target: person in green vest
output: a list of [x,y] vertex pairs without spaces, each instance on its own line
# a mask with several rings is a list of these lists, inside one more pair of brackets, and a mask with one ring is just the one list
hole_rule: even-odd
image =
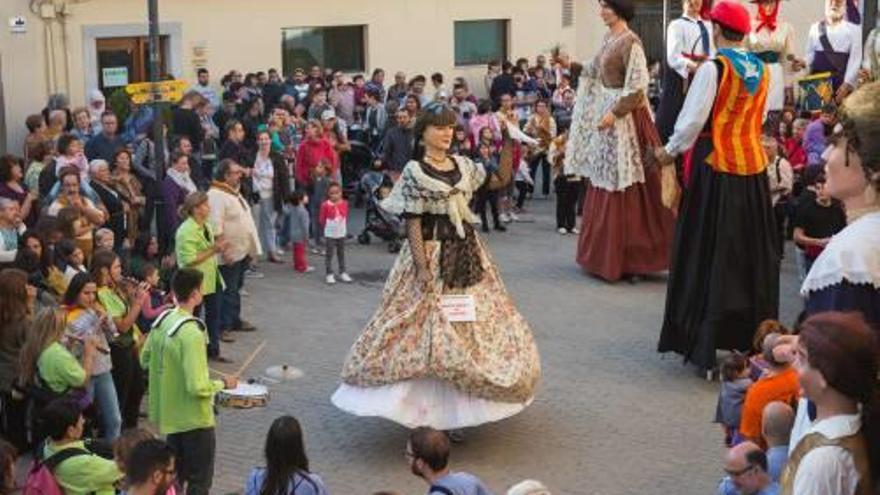
[[196,268],[181,268],[174,278],[171,285],[178,306],[163,313],[155,322],[141,353],[141,365],[149,372],[149,419],[158,425],[160,434],[164,435],[177,454],[178,479],[186,486],[186,495],[207,495],[210,491],[213,477],[216,440],[213,400],[218,390],[237,388],[237,378],[225,376],[222,381],[209,379],[206,347],[208,342],[204,323],[192,315],[203,300],[202,290],[204,275]]
[[91,452],[83,439],[84,419],[79,405],[73,399],[62,398],[50,402],[42,412],[42,419],[48,434],[42,453],[44,460],[68,449],[76,449],[70,456],[59,462],[53,470],[54,477],[66,495],[116,495],[115,486],[124,476],[113,460],[104,458]]
[[[220,355],[220,311],[221,293],[224,287],[224,283],[218,267],[217,254],[223,251],[227,244],[216,239],[213,227],[209,221],[210,207],[207,194],[203,192],[194,192],[187,196],[181,208],[184,219],[175,235],[175,256],[180,267],[197,269],[203,276],[201,291],[203,299],[205,321],[209,338],[208,351],[208,358],[220,362],[232,362]],[[224,338],[223,341],[233,341]]]

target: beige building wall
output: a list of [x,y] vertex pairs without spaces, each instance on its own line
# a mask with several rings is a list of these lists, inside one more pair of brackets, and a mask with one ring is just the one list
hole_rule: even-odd
[[[449,77],[461,75],[468,79],[475,92],[482,93],[484,66],[454,67],[454,20],[509,19],[509,57],[533,57],[540,53],[548,53],[554,45],[575,46],[575,27],[562,28],[562,0],[523,1],[495,0],[327,0],[317,3],[279,0],[160,0],[160,18],[163,34],[170,35],[170,72],[179,78],[194,79],[193,55],[196,48],[203,48],[215,82],[228,70],[256,71],[281,66],[282,28],[306,26],[366,25],[366,70],[381,67],[390,75],[401,69],[411,75],[441,71]],[[67,52],[71,74],[68,91],[74,105],[83,103],[89,90],[97,84],[94,66],[94,37],[146,35],[146,0],[87,0],[69,4]],[[33,15],[26,35],[11,35],[7,28],[0,37],[0,45],[7,99],[5,108],[11,149],[19,149],[25,133],[21,122],[28,113],[42,108],[48,93],[44,63],[45,49],[39,20]],[[28,0],[1,0],[0,18],[27,12]],[[62,52],[59,40],[57,54]]]
[[[282,28],[303,26],[366,25],[366,71],[380,66],[390,75],[401,69],[409,75],[439,71],[449,76],[466,76],[475,92],[482,95],[484,66],[454,67],[454,20],[509,19],[509,57],[533,57],[539,53],[548,53],[557,43],[581,62],[594,55],[606,30],[599,19],[597,0],[574,0],[574,26],[562,28],[562,0],[330,0],[308,3],[298,0],[159,0],[162,34],[169,35],[169,71],[179,78],[194,79],[196,50],[200,48],[216,83],[227,70],[257,71],[281,66]],[[0,64],[5,101],[6,143],[9,150],[19,154],[25,133],[23,122],[26,115],[43,108],[48,94],[56,91],[69,93],[73,105],[83,104],[88,91],[97,86],[95,39],[100,37],[146,35],[146,0],[67,0],[66,14],[46,23],[29,11],[29,0],[0,0]],[[822,0],[785,0],[781,15],[796,27],[795,52],[802,54],[810,23],[822,17]],[[23,15],[28,19],[27,33],[13,35],[6,24],[12,15]],[[54,64],[47,63],[47,43],[54,45]],[[66,39],[59,18],[66,19]],[[46,24],[51,28],[47,39]],[[57,6],[66,0],[55,0]]]

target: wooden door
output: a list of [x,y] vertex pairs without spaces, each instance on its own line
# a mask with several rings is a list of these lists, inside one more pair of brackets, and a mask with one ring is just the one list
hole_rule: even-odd
[[[98,74],[99,88],[107,97],[119,87],[130,83],[147,81],[149,76],[149,39],[145,37],[119,37],[117,38],[103,38],[96,40],[98,67]],[[166,35],[160,38],[160,70],[162,74],[166,73],[168,39]]]

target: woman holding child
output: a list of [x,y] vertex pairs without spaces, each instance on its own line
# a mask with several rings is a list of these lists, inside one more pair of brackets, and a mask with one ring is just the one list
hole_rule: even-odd
[[[353,346],[342,370],[343,383],[331,399],[337,407],[357,415],[385,417],[408,427],[427,425],[440,429],[455,429],[503,419],[522,411],[532,400],[540,375],[540,359],[530,328],[507,294],[494,262],[472,226],[475,219],[468,206],[472,194],[486,181],[485,171],[467,158],[448,154],[457,120],[455,112],[439,101],[422,110],[415,127],[419,159],[410,161],[382,207],[406,218],[407,238],[386,283],[382,303]],[[441,304],[458,301],[465,310],[457,318]]]

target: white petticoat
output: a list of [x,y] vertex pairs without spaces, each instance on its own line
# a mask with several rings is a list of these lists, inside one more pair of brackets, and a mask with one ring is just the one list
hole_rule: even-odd
[[377,387],[359,387],[342,383],[331,399],[334,405],[340,409],[358,416],[377,416],[391,420],[408,428],[415,428],[421,426],[430,426],[439,430],[449,430],[475,426],[508,418],[520,412],[531,403],[532,399],[524,403],[494,402],[461,392],[448,382],[434,378],[419,378]]

